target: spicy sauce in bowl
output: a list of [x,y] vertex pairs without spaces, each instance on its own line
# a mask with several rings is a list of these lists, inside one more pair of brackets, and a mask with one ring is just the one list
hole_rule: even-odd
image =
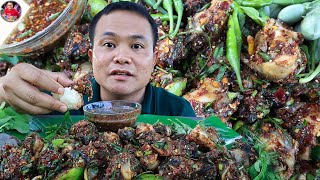
[[89,121],[94,123],[99,131],[110,131],[117,132],[118,129],[134,125],[136,121],[138,116],[141,112],[141,106],[139,103],[121,100],[116,100],[112,101],[101,101],[88,104],[83,107],[84,114]]

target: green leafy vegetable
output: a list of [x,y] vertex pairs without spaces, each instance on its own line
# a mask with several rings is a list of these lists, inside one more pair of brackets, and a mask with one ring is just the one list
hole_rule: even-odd
[[0,57],[0,61],[6,61],[14,65],[15,65],[20,61],[22,61],[22,57],[20,56],[15,56],[1,55]]
[[259,11],[252,7],[248,7],[240,6],[243,12],[248,16],[254,21],[258,24],[262,26],[264,26],[266,22],[265,19],[260,17]]
[[50,141],[57,135],[62,135],[67,133],[69,128],[73,124],[70,113],[71,112],[67,111],[64,116],[63,121],[64,122],[49,125],[44,127],[44,138],[46,141]]
[[29,127],[29,121],[31,120],[31,116],[25,114],[21,114],[15,111],[11,106],[5,107],[5,102],[3,102],[0,107],[0,132],[6,131],[9,130],[15,130],[19,132],[19,133],[26,134],[30,132]]
[[96,15],[98,13],[105,7],[109,4],[104,0],[88,0],[88,4],[90,7],[90,12],[89,12],[92,17]]
[[266,144],[260,141],[259,137],[247,127],[243,126],[242,125],[239,129],[239,130],[244,133],[250,144],[252,144],[254,149],[258,152],[258,157],[255,163],[248,168],[248,173],[251,179],[258,180],[272,179],[273,180],[279,180],[281,179],[278,173],[273,170],[274,162],[276,162],[279,155],[278,153],[274,151],[270,151],[266,150]]

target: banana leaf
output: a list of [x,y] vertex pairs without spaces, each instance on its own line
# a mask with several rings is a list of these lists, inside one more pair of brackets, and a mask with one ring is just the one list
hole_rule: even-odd
[[[224,142],[227,148],[231,148],[232,144],[236,143],[239,141],[247,141],[243,137],[220,121],[219,117],[212,116],[206,119],[187,117],[162,116],[154,115],[149,115],[145,114],[138,117],[137,123],[145,123],[154,124],[158,122],[168,125],[175,125],[181,128],[182,131],[187,131],[193,129],[196,125],[200,123],[207,127],[211,126],[216,129],[220,137]],[[46,129],[51,126],[57,125],[61,125],[66,124],[70,126],[74,123],[86,118],[83,116],[72,116],[68,119],[61,115],[43,115],[41,116],[34,116],[29,124],[30,130],[36,132],[40,134],[40,136],[44,136]],[[16,132],[12,131],[7,133],[15,136],[20,139],[25,138],[20,134]]]

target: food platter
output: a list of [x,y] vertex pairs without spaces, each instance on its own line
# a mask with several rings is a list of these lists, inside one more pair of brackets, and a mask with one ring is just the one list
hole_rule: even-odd
[[[157,21],[160,39],[155,50],[157,61],[150,83],[157,87],[161,87],[188,100],[194,109],[202,124],[215,127],[229,147],[235,139],[243,139],[235,131],[242,135],[250,144],[255,149],[257,158],[251,165],[254,169],[251,178],[264,179],[279,179],[320,177],[320,157],[319,153],[320,145],[320,60],[320,38],[313,39],[320,29],[312,27],[319,24],[319,0],[289,0],[268,0],[264,1],[258,0],[201,0],[197,1],[189,0],[183,0],[183,14],[182,23],[178,22],[179,13],[173,8],[173,26],[178,27],[178,33],[170,33],[172,23],[161,2],[156,8],[155,3],[161,1],[141,0],[135,2],[143,4]],[[84,77],[88,72],[90,68],[81,68],[84,63],[88,64],[87,50],[91,47],[88,38],[88,24],[91,20],[92,16],[108,4],[116,1],[94,0],[88,2],[88,7],[82,18],[61,42],[44,54],[29,57],[11,56],[10,53],[0,56],[3,67],[1,75],[5,74],[11,67],[19,61],[31,63],[40,68],[56,71],[63,71],[74,77]],[[179,117],[164,117],[141,115],[138,122],[161,122],[168,124],[175,122],[184,122],[192,128],[199,122],[194,119]],[[53,123],[65,121],[63,116],[36,116],[32,121],[30,127],[41,134],[43,129]],[[267,163],[266,159],[272,159],[272,152],[278,156],[275,164]],[[76,122],[84,118],[83,116],[72,116],[72,122]],[[270,178],[270,171],[280,176]],[[14,134],[22,139],[24,135]],[[222,121],[215,121],[217,116]],[[261,141],[266,147],[261,148]],[[298,28],[303,25],[302,29]]]
[[[117,134],[112,132],[102,132],[99,136],[89,121],[83,121],[84,116],[74,116],[68,117],[67,116],[40,116],[32,117],[29,126],[31,131],[30,134],[24,137],[20,136],[23,140],[22,145],[16,147],[8,145],[3,147],[0,166],[4,172],[0,172],[0,177],[4,178],[20,176],[27,177],[53,178],[81,179],[84,177],[89,179],[104,176],[110,179],[123,177],[136,179],[143,178],[155,178],[162,179],[182,177],[187,178],[193,178],[199,176],[201,172],[206,171],[204,177],[216,176],[222,177],[235,177],[236,173],[232,171],[231,175],[226,175],[224,171],[231,171],[230,168],[239,173],[234,163],[229,156],[227,149],[236,153],[242,149],[235,148],[245,145],[246,140],[214,116],[207,119],[181,117],[146,115],[140,115],[134,128],[135,129],[126,127],[118,130]],[[189,173],[179,173],[172,175],[170,168],[171,161],[181,161],[181,166],[185,163],[190,163],[188,169]],[[49,130],[57,130],[65,125],[68,126],[68,131],[61,134],[55,131],[55,135],[50,137]],[[209,164],[200,165],[201,159],[210,157],[211,156],[215,157],[217,162]],[[229,159],[228,162],[221,161],[219,173],[213,171],[219,158]],[[16,164],[12,170],[13,174],[10,175],[5,172],[10,171],[9,166],[3,161],[8,161],[8,164]],[[92,163],[98,160],[106,166],[99,165],[95,166],[96,170],[92,167]],[[28,165],[24,163],[16,163],[15,158],[24,159]],[[84,155],[75,159],[70,154],[80,153]],[[119,136],[124,146],[120,145],[115,138]],[[196,166],[208,166],[205,171],[200,169]],[[101,153],[105,153],[106,159],[99,159]],[[17,132],[7,131],[9,134],[17,136]],[[128,165],[131,173],[123,170]],[[109,138],[104,146],[103,138]],[[134,134],[135,140],[130,136],[130,132]],[[70,167],[70,162],[78,161]],[[108,153],[114,154],[109,158]],[[56,153],[63,153],[61,157]],[[92,138],[98,135],[98,139]],[[55,162],[61,162],[60,166]],[[93,148],[91,144],[96,144]],[[35,167],[39,171],[34,171]],[[192,160],[188,158],[192,156]],[[22,173],[18,171],[22,169]]]
[[[154,124],[158,122],[168,125],[172,124],[174,122],[178,122],[193,128],[200,122],[204,125],[208,127],[210,126],[215,128],[222,139],[228,147],[232,145],[237,140],[245,140],[240,135],[220,121],[220,119],[214,116],[206,119],[201,118],[189,117],[176,117],[168,116],[146,115],[140,115],[137,120],[137,124],[141,123],[145,123]],[[64,116],[60,115],[44,115],[40,116],[34,116],[31,122],[30,120],[30,129],[33,131],[38,132],[44,136],[45,131],[45,127],[49,127],[49,126],[62,123],[65,121]],[[71,116],[71,123],[75,123],[86,118],[83,116]],[[19,138],[19,133],[15,135]]]

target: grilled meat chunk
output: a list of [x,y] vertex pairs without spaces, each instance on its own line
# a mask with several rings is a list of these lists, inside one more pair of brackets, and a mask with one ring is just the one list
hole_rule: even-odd
[[227,27],[227,23],[231,8],[232,1],[228,0],[212,0],[209,8],[202,11],[194,15],[190,20],[186,31],[190,31],[193,33],[187,37],[187,43],[190,44],[193,50],[198,51],[203,48],[210,44],[218,44],[220,37],[224,37],[225,31]]
[[268,79],[274,81],[286,80],[289,81],[289,80],[293,81],[293,76],[298,73],[302,71],[305,67],[306,63],[306,58],[304,53],[300,51],[299,46],[303,41],[303,37],[300,33],[292,31],[290,28],[285,26],[284,24],[277,20],[269,19],[263,29],[256,34],[254,42],[254,53],[251,57],[248,63],[251,68],[259,72],[263,76]]

